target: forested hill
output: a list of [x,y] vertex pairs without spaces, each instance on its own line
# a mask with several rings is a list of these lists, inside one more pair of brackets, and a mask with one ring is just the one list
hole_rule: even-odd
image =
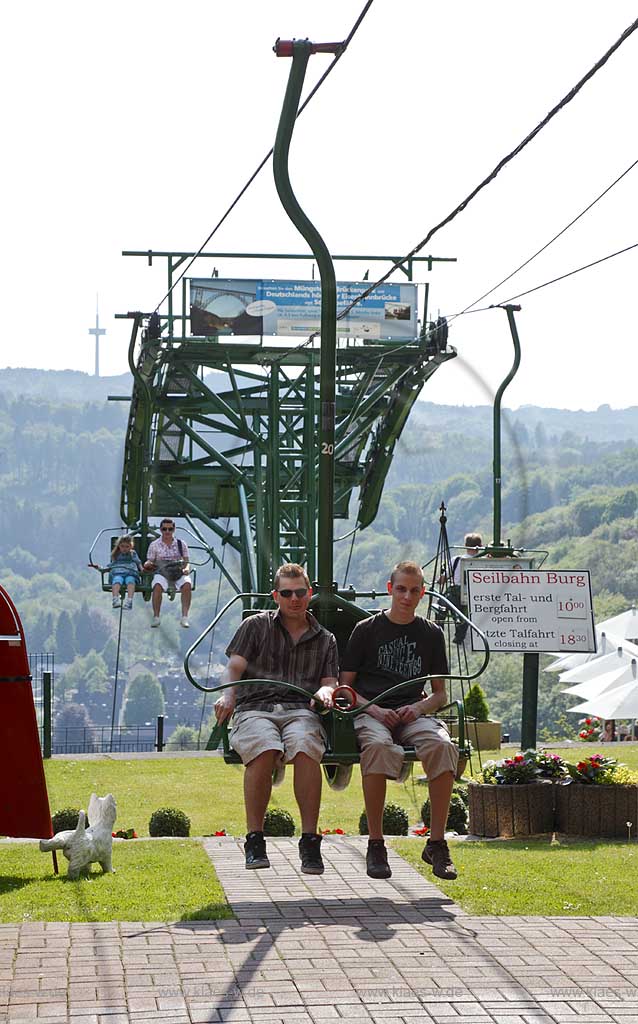
[[[130,394],[130,375],[97,379],[79,372],[5,369],[0,374],[0,578],[18,602],[33,650],[55,648],[63,663],[86,651],[91,631],[96,645],[110,644],[115,625],[95,574],[86,568],[89,545],[100,529],[117,527],[123,444],[129,407],[127,402],[106,402],[106,396]],[[604,406],[591,413],[528,407],[503,412],[503,535],[520,546],[549,549],[549,565],[591,569],[598,618],[613,614],[638,601],[638,407],[617,411]],[[449,407],[418,401],[396,450],[376,522],[356,539],[348,581],[363,589],[382,589],[390,563],[408,557],[427,563],[437,546],[440,502],[447,504],[450,542],[459,543],[467,530],[479,530],[490,540],[492,528],[492,416],[490,407]],[[493,709],[514,735],[519,721],[520,679],[516,655],[494,658],[486,684]],[[207,625],[216,599],[216,582],[203,570],[193,606],[193,628]],[[547,692],[540,705],[541,720],[550,731],[559,727],[565,702],[544,678]],[[151,642],[158,654],[166,633],[149,641],[147,628],[131,630],[131,656],[146,657]],[[335,572],[343,583],[350,541],[336,545]],[[138,602],[129,622],[147,626],[144,602]],[[173,647],[178,651],[189,638],[173,627],[174,614],[170,624]],[[345,535],[353,524],[341,522],[336,533]],[[226,566],[233,572],[233,554],[226,552]]]

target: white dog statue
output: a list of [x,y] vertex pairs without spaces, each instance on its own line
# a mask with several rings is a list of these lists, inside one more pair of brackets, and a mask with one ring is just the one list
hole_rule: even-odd
[[105,873],[112,872],[112,833],[116,815],[116,802],[112,793],[101,798],[92,793],[89,803],[88,810],[89,827],[86,826],[86,815],[84,810],[80,810],[78,824],[75,830],[67,830],[59,832],[51,839],[41,840],[39,846],[41,851],[61,850],[69,862],[68,879],[77,879],[83,869],[94,862],[98,862]]

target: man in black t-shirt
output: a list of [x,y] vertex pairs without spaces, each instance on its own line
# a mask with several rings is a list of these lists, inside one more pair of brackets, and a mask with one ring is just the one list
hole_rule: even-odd
[[448,702],[443,676],[449,674],[443,634],[437,625],[414,614],[425,590],[421,568],[415,562],[403,561],[395,566],[387,585],[391,600],[390,609],[359,622],[353,631],[341,667],[340,682],[356,689],[358,707],[375,698],[398,684],[431,676],[431,695],[424,698],[422,681],[385,696],[354,719],[361,755],[361,768],[369,836],[366,873],[372,878],[388,878],[391,874],[383,837],[382,825],[387,779],[398,779],[403,761],[403,745],[414,745],[428,778],[432,830],[422,856],[439,878],[452,879],[457,876],[444,835],[458,757],[458,753],[444,725],[431,715]]

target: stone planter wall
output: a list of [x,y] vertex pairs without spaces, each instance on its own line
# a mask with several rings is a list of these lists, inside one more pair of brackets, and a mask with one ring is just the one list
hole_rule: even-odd
[[571,785],[556,787],[556,818],[555,831],[573,835],[628,838],[627,821],[632,822],[631,837],[635,837],[638,831],[638,786],[628,785],[597,786],[593,785]]
[[493,838],[498,837],[528,836],[556,831],[569,835],[612,837],[628,837],[627,820],[632,822],[631,836],[638,835],[638,786],[598,786],[575,783],[565,786],[542,783],[523,785],[485,785],[470,783],[468,787],[469,797],[469,830],[471,834]]
[[484,785],[472,783],[468,784],[469,799],[469,830],[471,834],[489,837],[503,837],[524,836],[554,831],[554,786],[550,783],[540,783],[524,785]]

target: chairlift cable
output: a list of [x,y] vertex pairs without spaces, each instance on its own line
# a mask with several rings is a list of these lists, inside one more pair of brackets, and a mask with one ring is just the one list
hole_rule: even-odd
[[[256,169],[247,181],[195,254],[189,261],[173,283],[167,292],[155,308],[154,312],[158,311],[160,307],[168,298],[176,286],[190,269],[195,261],[200,255],[262,170],[273,154],[274,147],[271,147]],[[296,118],[300,116],[345,52],[373,3],[373,0],[367,0],[363,8],[340,49],[324,73],[319,79],[297,111]]]
[[638,242],[622,249],[565,273],[511,297],[506,300],[476,309],[469,309],[465,313],[456,315],[468,315],[503,307],[518,299],[542,289],[550,285],[566,279],[585,270],[600,264],[608,260],[632,250],[638,247]]
[[337,321],[346,316],[354,306],[370,295],[375,289],[389,278],[393,272],[401,267],[424,247],[439,230],[448,224],[460,213],[466,209],[469,204],[487,185],[493,181],[502,169],[518,155],[565,106],[571,102],[584,86],[606,63],[615,52],[638,27],[638,19],[635,19],[624,31],[616,41],[576,84],[549,112],[521,142],[495,166],[493,170],[445,217],[429,231],[425,237],[404,257],[393,263],[389,271],[353,300],[337,314]]
[[356,527],[352,530],[352,539],[344,577],[343,587],[346,587],[354,546],[357,535],[358,523]]
[[454,314],[448,318],[448,322],[467,312],[531,263],[534,259],[545,251],[603,198],[638,164],[638,159],[632,162],[622,173],[579,213],[544,245],[508,275],[459,312]]
[[113,744],[116,706],[117,700],[117,691],[119,671],[120,650],[121,642],[123,603],[122,594],[120,596],[120,603],[119,620],[114,679],[113,696],[109,752],[113,753]]
[[[197,749],[200,750],[201,735],[208,694],[207,690],[203,696],[198,732],[197,745]],[[211,636],[209,648],[206,678],[206,684],[210,679],[210,672],[215,629],[211,630]],[[219,608],[222,578],[222,572],[220,567],[218,577],[218,585],[213,620],[217,617]],[[226,549],[226,545],[222,545],[222,552],[221,565],[224,564]],[[226,524],[226,532],[229,529],[230,517],[227,517]]]

